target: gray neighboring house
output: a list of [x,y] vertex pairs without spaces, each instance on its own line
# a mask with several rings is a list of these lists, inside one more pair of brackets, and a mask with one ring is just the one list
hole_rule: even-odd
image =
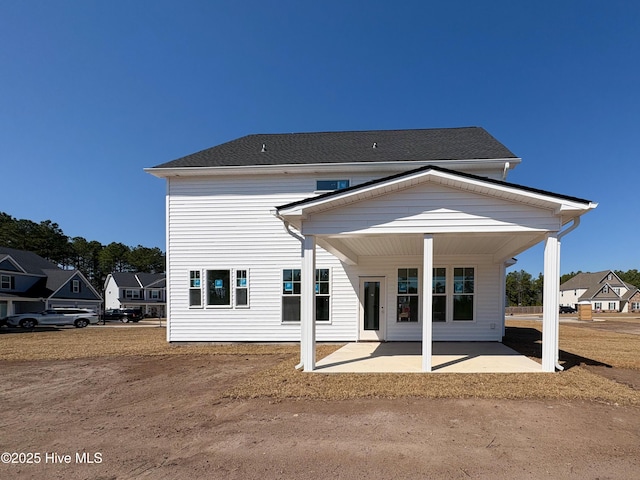
[[105,309],[141,308],[145,316],[165,318],[166,314],[166,277],[165,273],[159,274],[124,272],[116,272],[108,275],[105,281],[104,293],[105,299]]
[[581,302],[590,302],[593,311],[600,312],[619,312],[623,313],[640,311],[640,288],[622,281],[611,269],[593,273],[580,273],[560,285],[560,305],[575,307]]
[[98,312],[103,298],[91,285],[81,272],[77,270],[63,270],[53,263],[32,252],[4,247],[0,247],[0,318],[15,314],[40,311],[51,308],[62,307],[87,308]]

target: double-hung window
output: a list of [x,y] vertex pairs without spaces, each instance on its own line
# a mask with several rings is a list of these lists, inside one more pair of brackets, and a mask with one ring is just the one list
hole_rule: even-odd
[[191,270],[189,274],[189,307],[202,307],[202,293],[201,274],[200,270]]
[[453,321],[472,321],[474,317],[475,275],[475,271],[473,267],[457,267],[452,270],[454,270],[453,287],[454,285],[453,306]]
[[398,268],[397,299],[397,322],[418,322],[419,310],[418,268]]
[[446,322],[447,316],[447,274],[446,276],[447,268],[437,267],[433,269],[432,294],[433,308],[432,306],[433,318],[432,316],[433,322]]
[[235,307],[249,307],[249,285],[248,270],[236,270],[235,273],[236,282],[235,283]]
[[[299,322],[301,319],[301,269],[284,269],[282,277],[282,322]],[[329,269],[316,269],[315,276],[315,312],[317,321],[330,321],[330,273]]]
[[72,280],[72,282],[71,289],[72,293],[80,293],[80,281],[78,280]]
[[9,275],[1,275],[0,278],[0,288],[8,290],[11,289],[15,289],[15,277],[13,277]]

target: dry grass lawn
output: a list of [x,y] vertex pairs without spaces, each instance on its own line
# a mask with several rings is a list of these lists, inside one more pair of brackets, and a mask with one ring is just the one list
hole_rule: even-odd
[[[561,358],[570,368],[558,374],[389,374],[311,374],[295,371],[294,366],[298,360],[298,345],[270,345],[248,344],[214,345],[170,345],[166,342],[164,328],[105,328],[65,329],[14,334],[4,332],[0,337],[0,361],[44,361],[119,356],[232,355],[290,355],[287,359],[276,366],[243,379],[224,395],[231,398],[251,398],[264,397],[276,399],[292,398],[325,400],[363,398],[483,398],[506,399],[559,399],[593,401],[629,405],[640,405],[640,391],[593,373],[582,367],[580,362],[640,371],[640,336],[603,331],[577,326],[561,325],[560,338]],[[509,345],[534,358],[539,347],[539,322],[517,322],[509,327]],[[318,345],[317,357],[322,358],[340,347],[335,345]]]

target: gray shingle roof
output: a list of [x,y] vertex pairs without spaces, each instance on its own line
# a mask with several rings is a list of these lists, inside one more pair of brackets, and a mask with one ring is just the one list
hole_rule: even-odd
[[279,165],[333,163],[452,160],[507,158],[517,158],[513,153],[481,127],[463,127],[457,128],[336,132],[274,134],[258,134],[250,135],[159,165],[153,168],[215,167],[228,166]]
[[12,257],[28,274],[39,275],[45,275],[44,270],[59,269],[58,266],[51,262],[32,252],[5,247],[0,247],[0,259],[4,258],[6,254]]

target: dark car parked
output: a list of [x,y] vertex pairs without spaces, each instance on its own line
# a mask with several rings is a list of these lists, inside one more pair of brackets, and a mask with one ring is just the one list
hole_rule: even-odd
[[576,313],[577,310],[575,308],[568,306],[560,306],[559,309],[559,313]]
[[143,318],[142,309],[107,309],[102,316],[102,320],[109,321],[115,320],[116,321],[121,321],[122,323],[135,322],[139,321]]

